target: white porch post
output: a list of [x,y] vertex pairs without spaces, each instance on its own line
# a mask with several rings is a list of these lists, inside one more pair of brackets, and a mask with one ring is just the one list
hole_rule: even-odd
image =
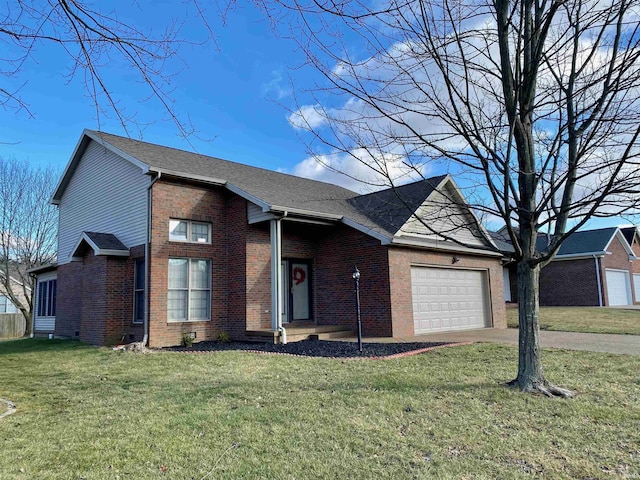
[[270,220],[270,233],[271,255],[271,298],[272,330],[276,331],[280,330],[282,318],[282,286],[281,263],[281,218]]

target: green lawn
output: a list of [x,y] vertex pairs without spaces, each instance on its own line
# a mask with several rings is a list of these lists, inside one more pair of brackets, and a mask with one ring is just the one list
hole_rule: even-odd
[[[628,334],[640,335],[640,310],[632,310],[592,307],[540,307],[540,325],[543,330],[597,333]],[[507,308],[507,315],[508,326],[512,328],[518,328],[518,313],[516,308]]]
[[0,477],[4,479],[224,479],[255,478],[291,479],[320,478],[396,479],[413,478],[638,478],[640,473],[640,357],[551,350],[544,355],[547,374],[552,381],[578,391],[578,396],[572,400],[549,399],[513,391],[500,385],[514,376],[516,350],[510,347],[484,344],[443,349],[412,357],[387,361],[314,359],[232,352],[198,355],[162,353],[146,355],[113,352],[68,341],[18,340],[0,342],[0,397],[16,402],[18,413],[0,420]]

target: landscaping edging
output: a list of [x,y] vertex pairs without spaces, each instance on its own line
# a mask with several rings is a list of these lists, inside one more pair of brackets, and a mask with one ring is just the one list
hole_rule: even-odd
[[8,400],[2,399],[0,399],[0,403],[2,403],[6,404],[7,408],[7,409],[4,413],[0,414],[0,419],[1,419],[10,415],[16,412],[16,405],[12,402]]

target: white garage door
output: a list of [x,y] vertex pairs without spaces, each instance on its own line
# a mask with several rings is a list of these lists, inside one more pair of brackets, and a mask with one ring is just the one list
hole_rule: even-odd
[[625,271],[606,269],[606,277],[608,296],[608,304],[612,306],[621,305],[627,305],[631,304],[631,295],[629,273]]
[[636,302],[640,302],[640,274],[635,274],[633,275],[634,283],[634,289],[636,297]]
[[489,327],[486,276],[484,271],[423,267],[411,267],[411,273],[414,327],[415,334],[440,331]]

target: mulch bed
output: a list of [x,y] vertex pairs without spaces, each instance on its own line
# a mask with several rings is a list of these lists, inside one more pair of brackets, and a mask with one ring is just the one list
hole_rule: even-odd
[[331,358],[382,358],[386,359],[402,357],[426,352],[434,349],[470,343],[432,342],[392,343],[363,343],[363,352],[358,351],[358,344],[354,342],[328,341],[317,340],[306,340],[283,345],[278,345],[266,343],[232,342],[223,343],[206,341],[193,344],[191,347],[168,347],[160,350],[163,351],[189,353],[202,353],[222,351],[246,351],[259,353]]

